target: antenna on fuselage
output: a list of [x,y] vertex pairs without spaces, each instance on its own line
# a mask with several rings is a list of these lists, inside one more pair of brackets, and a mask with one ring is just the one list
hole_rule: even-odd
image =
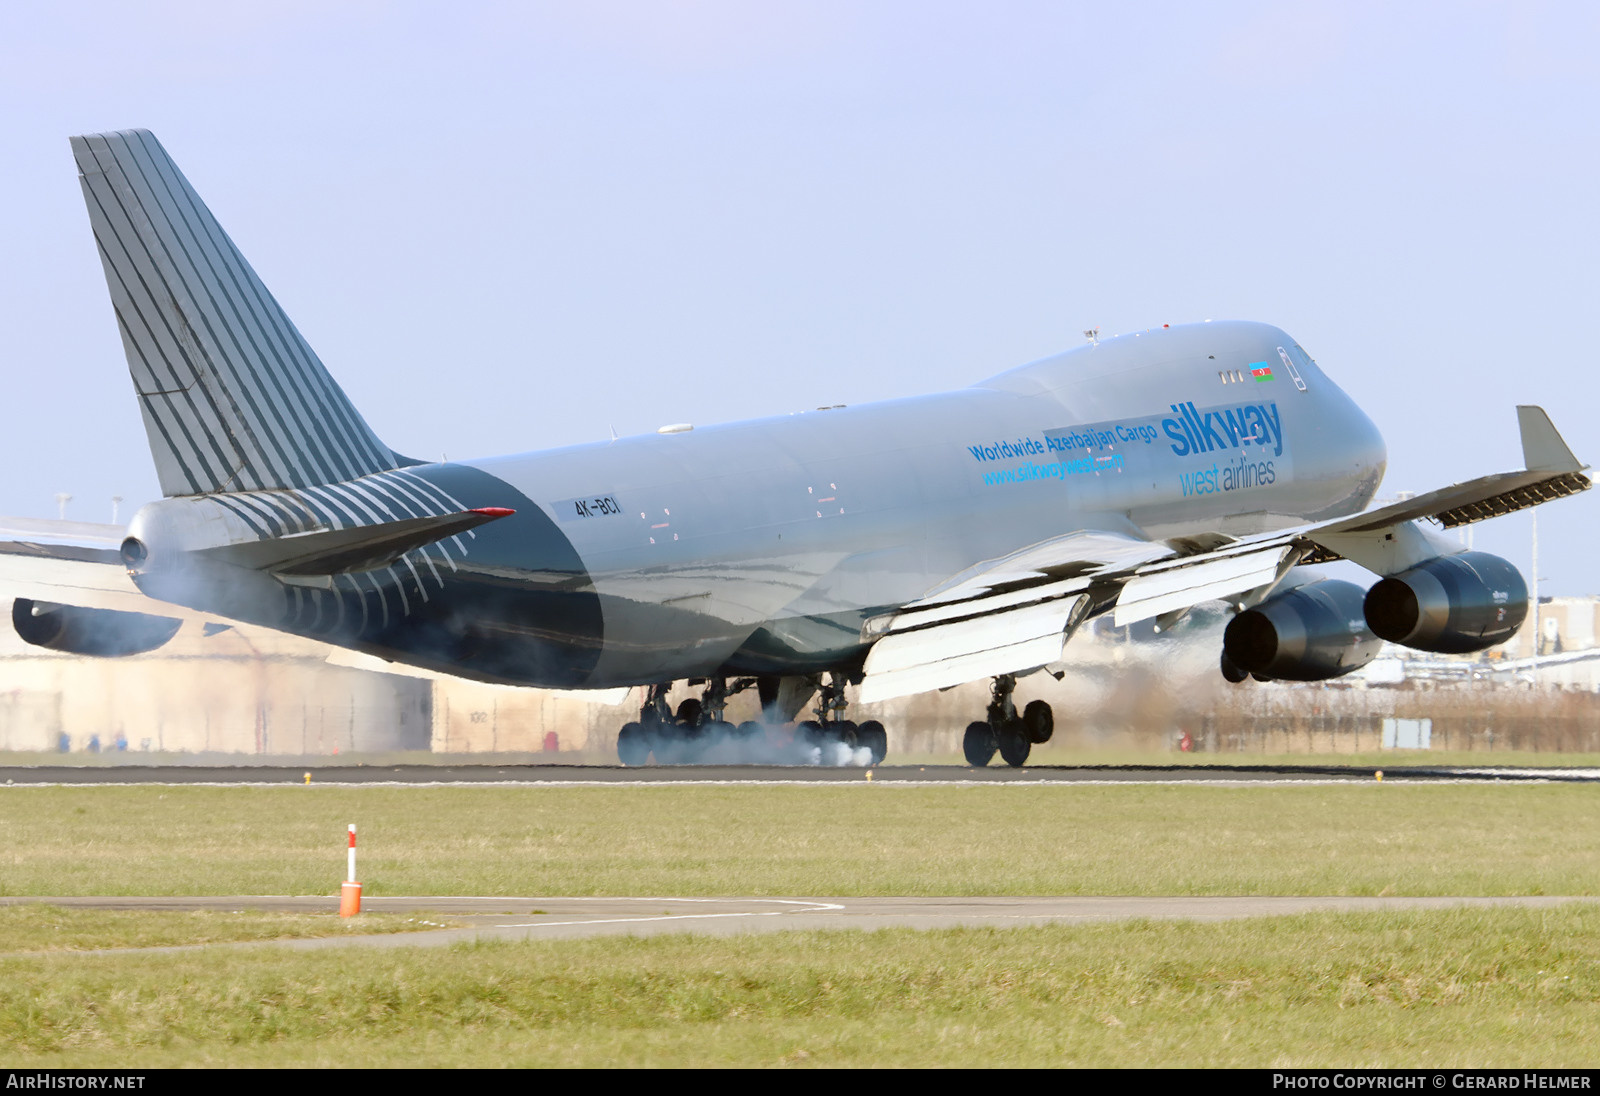
[[1100,327],[1096,326],[1083,332],[1085,338],[1093,345],[1097,346],[1100,332]]

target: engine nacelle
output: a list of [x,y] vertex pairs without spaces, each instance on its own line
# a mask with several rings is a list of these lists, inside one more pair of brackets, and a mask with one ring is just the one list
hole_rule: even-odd
[[137,613],[62,605],[19,598],[13,602],[12,623],[19,636],[32,645],[75,654],[109,657],[139,654],[158,648],[173,638],[181,625],[180,620]]
[[1433,559],[1401,574],[1380,580],[1366,595],[1364,617],[1378,637],[1415,649],[1439,653],[1466,653],[1484,650],[1511,638],[1521,626],[1528,609],[1528,591],[1521,573],[1507,560],[1487,553],[1470,552]]
[[1248,674],[1262,680],[1320,681],[1344,675],[1364,666],[1377,655],[1382,643],[1368,627],[1362,612],[1366,591],[1353,583],[1329,578],[1285,591],[1234,617],[1225,630],[1222,663],[1223,674],[1229,681],[1240,681]]

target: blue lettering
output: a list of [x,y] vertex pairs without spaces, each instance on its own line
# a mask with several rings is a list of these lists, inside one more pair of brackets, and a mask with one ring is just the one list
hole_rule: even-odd
[[1267,404],[1263,410],[1264,416],[1270,416],[1271,427],[1273,432],[1273,438],[1275,445],[1275,456],[1281,456],[1283,452],[1283,434],[1278,410],[1275,403]]
[[1256,406],[1246,406],[1242,412],[1242,417],[1245,421],[1246,425],[1245,433],[1248,440],[1258,445],[1264,446],[1270,443],[1270,431],[1267,425],[1267,421],[1261,409]]
[[1165,433],[1174,442],[1169,446],[1175,454],[1181,457],[1187,455],[1192,451],[1188,438],[1179,429],[1179,421],[1169,418],[1161,421]]
[[1192,452],[1198,454],[1204,451],[1202,439],[1195,427],[1194,421],[1187,404],[1180,404],[1175,408],[1179,411],[1184,430],[1189,439]]
[[1229,440],[1233,447],[1241,447],[1241,438],[1245,436],[1243,425],[1243,411],[1239,409],[1237,419],[1235,410],[1226,408],[1222,414],[1223,426],[1229,435]]

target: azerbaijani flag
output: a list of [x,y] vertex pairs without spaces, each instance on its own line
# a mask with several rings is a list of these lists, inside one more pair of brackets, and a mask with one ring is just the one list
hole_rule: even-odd
[[1264,362],[1252,363],[1250,367],[1253,378],[1257,382],[1266,382],[1274,380],[1272,369]]

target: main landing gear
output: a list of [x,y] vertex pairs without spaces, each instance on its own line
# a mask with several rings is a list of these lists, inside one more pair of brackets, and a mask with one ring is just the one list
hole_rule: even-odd
[[869,751],[871,765],[883,762],[887,752],[887,732],[881,721],[871,720],[859,725],[844,717],[849,703],[845,697],[845,677],[837,673],[830,673],[828,682],[819,686],[817,706],[813,709],[817,718],[799,723],[796,736],[818,749],[820,764],[847,764],[855,761],[854,753],[863,747]]
[[730,687],[723,677],[708,680],[701,697],[682,699],[674,713],[667,699],[671,682],[650,686],[638,721],[626,724],[618,734],[617,754],[624,765],[643,766],[653,754],[659,764],[695,762],[715,743],[744,740],[762,729],[760,724],[749,722],[734,726],[723,719],[728,698],[755,684],[755,678],[741,679]]
[[[674,712],[667,699],[672,682],[650,686],[637,721],[627,723],[618,734],[617,753],[624,766],[642,766],[653,756],[658,764],[715,763],[816,764],[820,765],[879,764],[887,754],[887,735],[883,724],[873,719],[859,725],[846,718],[845,675],[832,673],[825,684],[816,678],[740,678],[730,685],[725,678],[707,679],[701,696],[682,700]],[[729,723],[723,715],[730,697],[758,685],[764,714],[762,722]],[[784,710],[794,714],[814,691],[819,694],[814,719],[787,725]]]
[[975,767],[988,766],[997,750],[1008,765],[1018,767],[1026,764],[1032,745],[1049,741],[1053,733],[1053,711],[1048,703],[1037,699],[1028,703],[1019,716],[1014,705],[1013,696],[1016,680],[1014,675],[997,675],[991,687],[991,699],[984,721],[975,721],[967,727],[963,740],[963,751],[968,763]]

